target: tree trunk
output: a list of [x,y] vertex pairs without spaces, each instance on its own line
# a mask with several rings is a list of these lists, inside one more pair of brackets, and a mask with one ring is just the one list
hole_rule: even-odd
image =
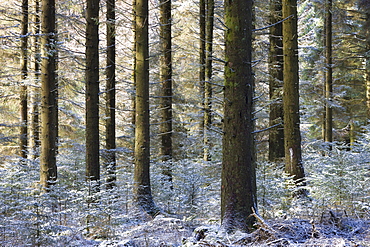
[[283,104],[282,100],[283,84],[283,62],[282,23],[276,24],[278,22],[282,20],[282,5],[281,0],[270,0],[270,23],[274,25],[270,29],[270,34],[269,39],[270,43],[269,54],[269,95],[271,103],[270,107],[269,120],[270,126],[274,126],[269,133],[269,160],[273,162],[280,158],[284,157],[285,153],[284,148],[284,138],[283,115]]
[[365,74],[366,86],[366,91],[367,111],[367,115],[369,119],[370,117],[370,53],[369,55],[370,47],[370,1],[368,0],[364,0],[361,6],[363,9],[365,13],[365,19],[364,28],[366,43],[366,50],[367,52],[365,56],[366,61],[365,70],[366,76]]
[[51,185],[52,185],[57,178],[56,154],[57,132],[57,108],[56,93],[57,89],[56,80],[56,62],[55,58],[56,50],[55,35],[56,31],[55,24],[55,0],[42,0],[42,16],[41,29],[42,33],[41,40],[42,53],[41,80],[41,123],[42,121],[41,130],[41,147],[40,164],[41,168],[40,183],[46,189]]
[[326,69],[325,78],[325,138],[325,142],[332,143],[333,139],[333,122],[332,103],[333,85],[332,87],[333,82],[332,77],[332,0],[327,0],[326,5],[326,11],[325,44],[326,51],[325,52]]
[[255,190],[255,168],[253,162],[253,153],[252,118],[253,82],[251,66],[252,36],[251,28],[252,22],[252,1],[236,0],[234,1],[225,1],[225,22],[227,29],[225,38],[226,42],[226,54],[224,104],[224,125],[223,148],[222,180],[221,189],[221,215],[222,225],[227,231],[240,230],[247,230],[251,228],[255,221],[254,217],[249,217],[257,207],[257,202]]
[[33,90],[32,101],[32,124],[31,129],[32,127],[32,151],[33,159],[35,160],[39,157],[40,135],[39,111],[40,101],[40,92],[39,88],[40,72],[41,54],[40,45],[40,40],[39,36],[40,32],[40,4],[39,0],[35,0],[35,6],[34,29],[34,34],[35,32],[34,41],[34,47],[35,51],[34,60],[35,58],[34,65],[34,74],[35,72],[34,84],[36,85]]
[[29,14],[28,5],[28,0],[22,0],[22,10],[21,33],[21,82],[22,82],[20,94],[20,104],[21,118],[20,141],[21,157],[26,160],[28,152],[28,145],[28,94],[27,83],[26,81],[28,77],[28,28],[28,18]]
[[202,113],[200,121],[200,135],[203,139],[204,135],[204,119],[205,101],[204,97],[205,89],[205,75],[206,53],[206,1],[208,0],[200,0],[199,5],[200,3],[199,10],[199,37],[200,41],[199,46],[200,44],[199,51],[199,82],[201,99],[201,103]]
[[107,63],[106,74],[107,78],[106,85],[106,144],[105,163],[107,176],[106,181],[106,188],[111,189],[115,186],[116,178],[116,145],[115,122],[115,116],[116,100],[115,95],[116,91],[115,86],[116,82],[115,75],[115,71],[116,67],[115,65],[116,49],[115,44],[116,46],[115,37],[116,33],[115,14],[115,0],[107,0],[107,11],[106,15],[107,23]]
[[99,9],[99,0],[87,0],[86,19],[87,23],[86,30],[86,69],[85,73],[86,93],[86,177],[88,181],[96,182],[95,189],[98,190],[100,177],[99,150],[99,40],[98,31]]
[[135,150],[134,191],[134,197],[137,205],[147,213],[152,216],[156,215],[158,211],[152,197],[150,182],[150,146],[149,123],[149,50],[148,23],[149,19],[148,6],[148,0],[136,0],[135,11],[135,26],[136,60],[135,73],[136,95],[135,100],[136,104],[135,127]]
[[210,161],[211,159],[210,148],[211,150],[211,143],[209,139],[210,137],[210,131],[212,123],[212,70],[213,38],[214,16],[214,0],[207,0],[206,9],[206,52],[205,71],[204,94],[204,161]]
[[167,176],[169,181],[172,182],[172,169],[171,165],[172,159],[172,37],[171,30],[172,26],[171,7],[171,0],[160,0],[160,9],[161,13],[160,24],[161,24],[160,31],[161,50],[160,71],[160,80],[162,84],[162,95],[160,99],[161,119],[160,131],[161,143],[160,153],[161,159],[164,163],[163,175]]
[[289,18],[283,22],[283,39],[284,69],[284,85],[283,89],[284,115],[284,127],[285,149],[285,169],[286,173],[292,176],[297,183],[302,182],[305,178],[301,155],[301,142],[299,110],[299,86],[298,63],[298,44],[297,21],[297,0],[283,0],[283,18]]

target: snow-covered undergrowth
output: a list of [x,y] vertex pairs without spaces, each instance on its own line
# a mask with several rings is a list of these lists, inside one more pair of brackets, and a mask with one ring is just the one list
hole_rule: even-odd
[[[71,149],[60,150],[58,168],[58,183],[50,193],[41,193],[38,183],[39,169],[37,163],[12,160],[6,156],[0,165],[0,246],[370,246],[370,152],[369,137],[365,136],[351,150],[338,146],[329,151],[320,142],[307,142],[304,147],[304,164],[307,177],[306,189],[309,197],[297,199],[292,196],[295,188],[288,176],[283,175],[283,164],[263,162],[258,162],[257,175],[259,206],[259,214],[266,224],[258,223],[256,232],[227,234],[219,228],[220,182],[220,162],[207,162],[185,159],[174,162],[173,179],[172,184],[165,184],[160,163],[153,163],[151,172],[154,199],[163,212],[154,219],[148,218],[133,207],[132,188],[132,180],[133,168],[130,162],[119,160],[117,189],[106,192],[103,184],[96,203],[89,202],[90,190],[84,179],[84,171],[83,152]],[[199,227],[205,229],[203,237],[198,234]]]

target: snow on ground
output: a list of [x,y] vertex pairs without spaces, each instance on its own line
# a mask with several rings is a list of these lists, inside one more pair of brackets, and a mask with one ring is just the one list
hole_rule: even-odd
[[247,233],[237,232],[233,234],[228,234],[216,225],[210,225],[198,226],[197,228],[189,222],[175,218],[159,215],[153,220],[143,223],[121,233],[121,240],[115,241],[107,241],[100,242],[100,247],[120,247],[124,246],[131,247],[181,246],[218,247],[257,246],[295,246],[335,247],[350,246],[363,247],[370,246],[370,220],[358,220],[333,216],[328,219],[322,219],[318,222],[300,219],[280,220],[273,220],[264,222],[257,225],[257,230],[251,233]]

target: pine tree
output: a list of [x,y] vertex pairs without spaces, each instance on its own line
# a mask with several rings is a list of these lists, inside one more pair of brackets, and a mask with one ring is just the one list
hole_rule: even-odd
[[115,4],[115,0],[107,0],[107,11],[106,15],[107,21],[107,62],[106,75],[107,79],[106,84],[106,151],[105,157],[107,177],[106,182],[106,188],[111,189],[115,186],[116,176],[116,128],[115,114],[116,104],[116,74],[115,76],[116,68],[116,43],[115,39],[116,33],[116,29]]
[[160,80],[162,84],[162,94],[160,99],[161,119],[160,132],[161,142],[160,155],[162,160],[165,164],[163,174],[168,177],[169,181],[172,181],[172,170],[171,166],[172,156],[172,108],[172,31],[171,0],[160,0],[160,16],[161,14],[160,23],[160,29],[161,55],[160,66]]
[[213,56],[212,58],[213,48],[213,40],[214,18],[214,0],[206,0],[206,15],[205,22],[206,20],[205,37],[205,69],[204,92],[204,156],[203,158],[206,162],[211,160],[210,148],[211,144],[209,138],[210,134],[209,134],[212,123],[212,64]]
[[299,104],[299,91],[298,60],[298,43],[297,20],[297,0],[283,0],[283,19],[287,19],[283,23],[283,33],[284,77],[283,95],[284,121],[285,156],[285,172],[293,177],[293,178],[297,183],[302,182],[305,176],[302,162],[301,143],[300,125]]
[[325,35],[325,60],[326,64],[325,83],[325,123],[324,140],[330,144],[333,140],[333,111],[332,107],[333,101],[332,103],[333,93],[333,81],[332,74],[333,76],[332,62],[333,64],[332,57],[332,0],[327,0],[326,4]]
[[93,181],[99,184],[100,176],[99,147],[99,38],[98,31],[99,9],[99,0],[87,0],[87,4],[86,19],[87,23],[86,28],[86,69],[85,73],[86,93],[85,97],[86,103],[86,177],[88,181]]
[[269,120],[270,126],[275,126],[269,132],[269,160],[274,161],[279,158],[283,158],[285,153],[284,148],[284,138],[283,115],[282,91],[283,83],[283,54],[282,45],[283,47],[282,38],[282,23],[277,23],[282,20],[282,5],[281,0],[270,0],[270,21],[271,25],[269,39],[270,44],[269,51],[269,97],[271,101],[269,116]]
[[21,132],[20,139],[21,157],[25,159],[27,158],[28,140],[28,88],[26,84],[26,81],[28,77],[28,28],[29,22],[28,18],[29,14],[28,5],[28,0],[22,0],[22,15],[21,28],[22,26],[21,35],[21,80],[22,82],[20,95],[21,117]]
[[135,83],[136,87],[135,106],[135,148],[134,152],[135,158],[134,181],[134,194],[135,200],[138,206],[150,215],[154,216],[158,211],[152,197],[150,181],[150,150],[149,115],[149,44],[148,29],[149,21],[148,0],[136,0],[135,11],[135,42],[136,46],[135,59]]
[[56,28],[55,27],[55,0],[42,0],[42,9],[41,11],[42,15],[41,30],[42,34],[41,39],[42,60],[41,71],[41,133],[41,143],[40,166],[41,167],[40,182],[44,188],[48,188],[57,178],[56,152],[57,134],[57,105],[56,94],[57,90],[56,75],[56,60],[55,56],[57,47],[55,41]]
[[252,120],[253,82],[251,63],[252,39],[252,1],[236,0],[234,1],[225,1],[225,24],[227,28],[225,37],[226,43],[225,87],[224,92],[224,125],[223,148],[221,192],[221,214],[222,226],[229,231],[238,230],[249,230],[253,225],[255,220],[254,217],[249,217],[257,207],[255,176],[255,167],[253,163],[253,138],[252,134],[253,128]]

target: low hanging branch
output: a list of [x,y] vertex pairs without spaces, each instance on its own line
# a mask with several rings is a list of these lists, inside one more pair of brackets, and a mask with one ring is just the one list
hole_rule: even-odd
[[267,29],[274,26],[279,24],[293,17],[295,15],[291,15],[287,17],[286,18],[275,23],[264,27],[262,28],[257,29],[253,29],[252,32],[260,31],[266,29]]

